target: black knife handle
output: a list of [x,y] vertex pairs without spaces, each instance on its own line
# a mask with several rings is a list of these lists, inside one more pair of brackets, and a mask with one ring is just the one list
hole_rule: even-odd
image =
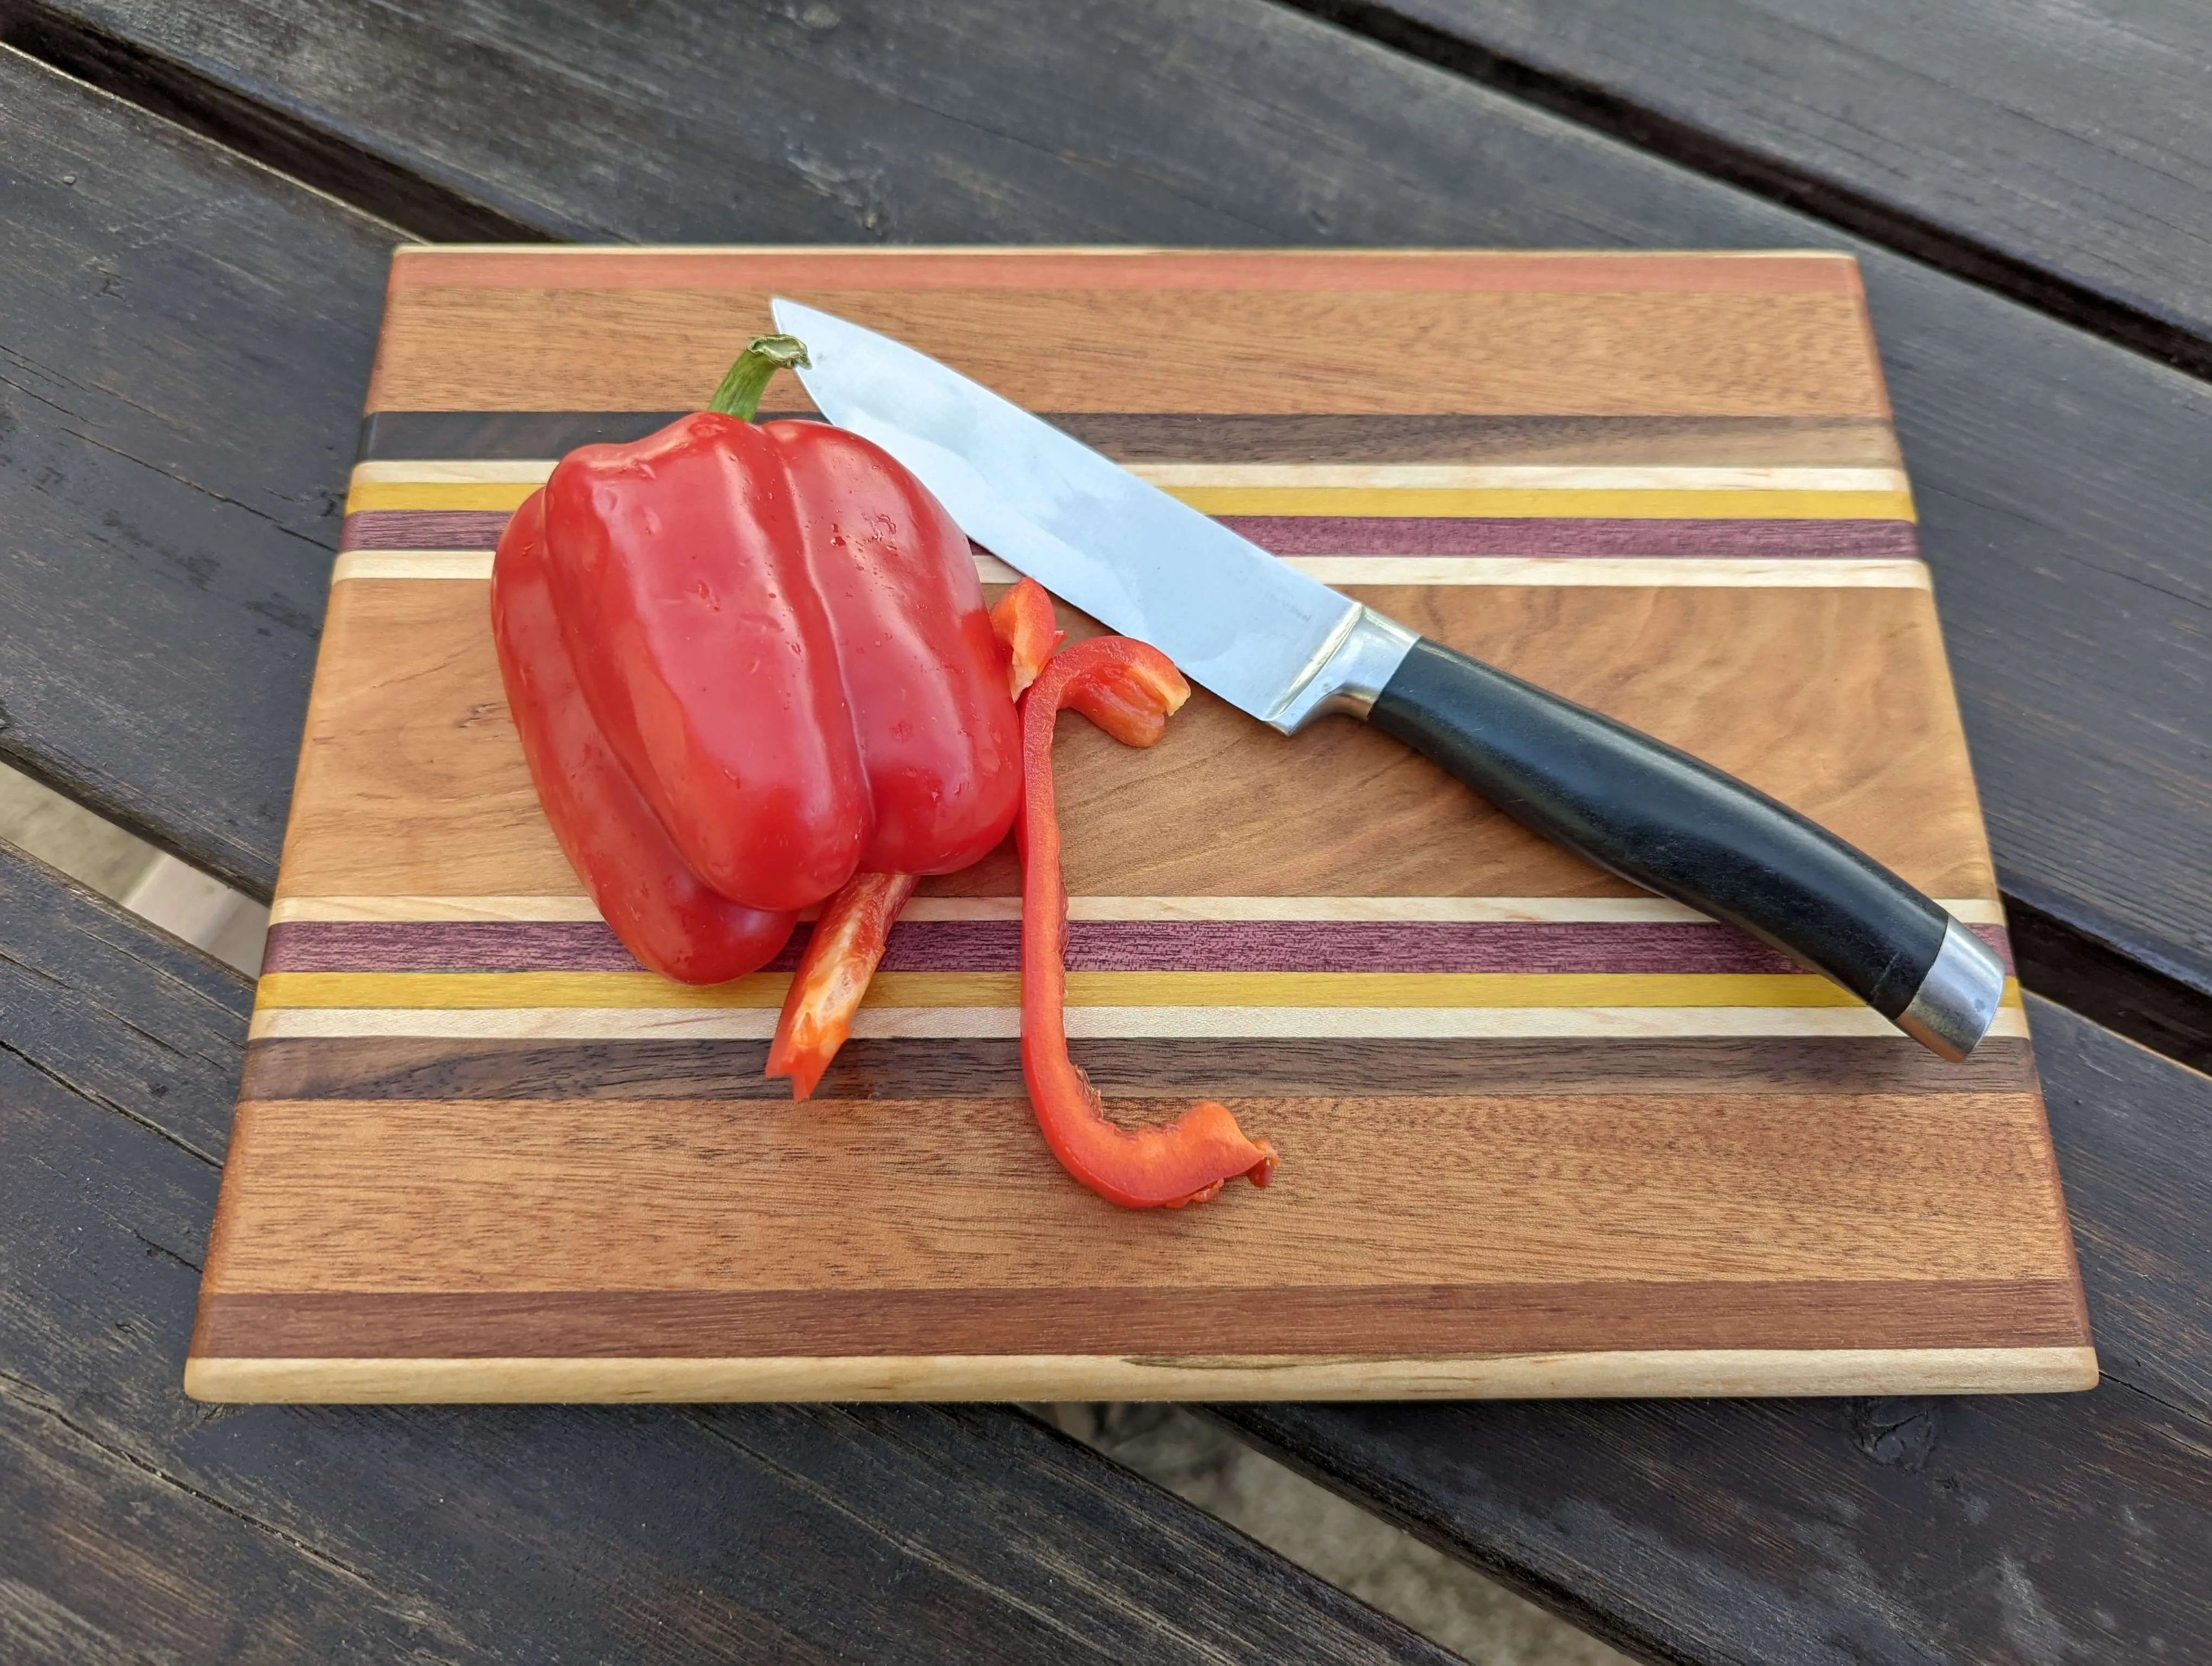
[[1851,846],[1744,782],[1636,730],[1425,638],[1413,646],[1376,697],[1367,721],[1430,757],[1522,824],[1634,883],[1738,927],[1838,982],[1945,1057],[1963,1057],[1990,1028],[2003,985],[2002,964],[1937,904]]

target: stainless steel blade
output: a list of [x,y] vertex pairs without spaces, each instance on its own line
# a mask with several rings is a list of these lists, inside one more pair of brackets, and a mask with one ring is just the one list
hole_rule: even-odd
[[966,377],[898,342],[813,308],[779,298],[772,305],[778,329],[806,343],[811,365],[798,374],[827,418],[878,443],[925,483],[975,543],[1108,626],[1158,647],[1194,682],[1287,733],[1320,710],[1348,703],[1363,712],[1415,638]]

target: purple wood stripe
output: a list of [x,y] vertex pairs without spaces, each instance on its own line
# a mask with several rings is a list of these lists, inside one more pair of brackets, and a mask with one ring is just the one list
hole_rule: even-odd
[[416,510],[359,511],[345,516],[341,531],[340,552],[359,550],[491,550],[511,516],[510,511]]
[[1912,522],[1872,520],[1341,518],[1343,517],[1221,517],[1231,530],[1277,555],[1469,556],[1588,557],[1917,558],[1919,553]]
[[[1796,970],[1784,957],[1728,927],[1711,922],[1668,923],[1073,921],[1070,925],[1067,964],[1078,971],[1216,970],[1293,971],[1776,973]],[[271,928],[264,960],[264,971],[635,970],[638,964],[603,923],[592,922],[288,922]],[[1019,966],[1019,929],[1014,922],[904,921],[894,928],[881,969],[894,971],[1015,971]],[[794,969],[809,928],[803,926],[769,970]],[[2011,964],[2004,929],[1984,925],[1972,929]]]
[[[1862,520],[1464,519],[1302,517],[1225,517],[1223,523],[1274,554],[1313,555],[1815,558],[1918,558],[1916,533],[1911,522]],[[508,518],[507,511],[360,511],[345,518],[341,550],[390,549],[492,550]]]

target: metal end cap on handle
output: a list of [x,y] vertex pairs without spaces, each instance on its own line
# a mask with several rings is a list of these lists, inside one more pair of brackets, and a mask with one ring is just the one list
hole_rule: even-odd
[[1939,952],[1911,1002],[1894,1021],[1899,1028],[1948,1061],[1960,1061],[1974,1050],[1993,1024],[2004,991],[2006,975],[2002,962],[1966,927],[1954,918],[1948,922]]

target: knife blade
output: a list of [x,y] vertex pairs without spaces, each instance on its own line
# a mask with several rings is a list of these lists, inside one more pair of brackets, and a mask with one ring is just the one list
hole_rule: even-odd
[[1887,868],[1759,791],[1666,744],[1419,635],[1313,580],[999,395],[905,344],[817,309],[781,298],[772,303],[778,329],[807,344],[799,379],[826,418],[878,444],[930,488],[975,543],[1115,630],[1152,643],[1194,680],[1248,714],[1290,734],[1326,711],[1357,716],[1423,752],[1522,824],[1638,885],[1737,926],[1838,982],[1942,1058],[1962,1060],[1991,1028],[2006,989],[2003,963],[1962,924]]

